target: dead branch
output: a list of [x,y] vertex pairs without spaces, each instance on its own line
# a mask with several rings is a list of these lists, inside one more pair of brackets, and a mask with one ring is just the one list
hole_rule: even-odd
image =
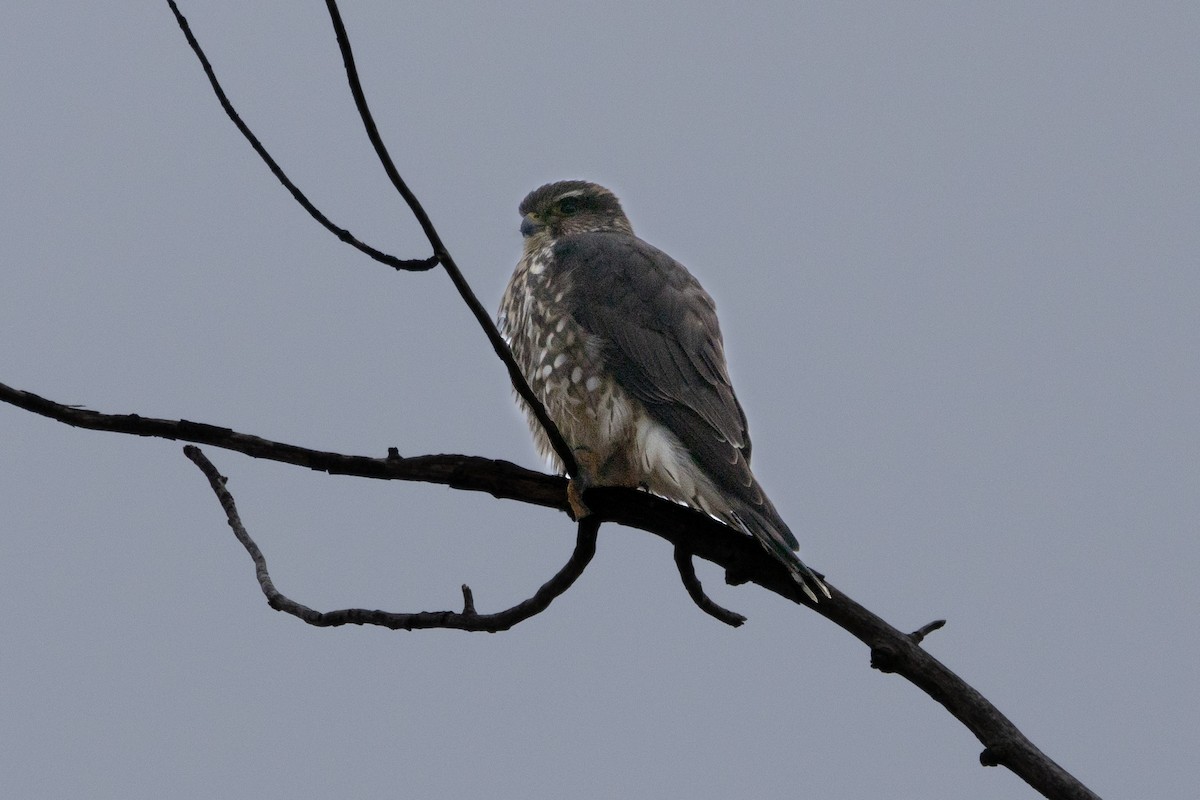
[[286,175],[242,119],[223,90],[209,61],[174,0],[166,0],[189,45],[199,60],[213,90],[226,114],[275,176],[310,215],[339,238],[379,261],[395,268],[412,271],[423,271],[440,263],[487,337],[494,351],[506,367],[513,387],[535,415],[553,447],[567,475],[574,476],[578,470],[573,453],[524,378],[506,343],[452,258],[423,207],[399,174],[376,127],[359,80],[352,50],[336,2],[326,0],[345,68],[350,88],[368,136],[386,173],[420,224],[434,252],[432,258],[421,260],[401,260],[360,242],[346,231],[335,226],[317,209]]
[[[1033,745],[991,702],[918,645],[917,636],[899,631],[828,583],[832,597],[814,605],[805,597],[781,563],[766,553],[754,540],[694,510],[633,489],[598,487],[587,490],[586,498],[593,523],[614,522],[647,531],[668,541],[673,547],[721,566],[735,583],[753,583],[817,612],[868,645],[872,668],[904,677],[945,707],[985,745],[980,762],[987,766],[1005,765],[1049,799],[1060,800],[1094,800],[1097,796]],[[461,455],[433,455],[402,458],[393,450],[384,458],[346,455],[308,449],[201,423],[156,419],[133,414],[107,414],[58,403],[0,383],[0,400],[76,427],[207,444],[263,458],[342,475],[435,483],[569,512],[565,479],[528,470],[508,462]],[[933,631],[933,622],[914,633]],[[469,590],[463,603],[469,611]]]
[[354,247],[375,260],[399,270],[414,271],[426,271],[438,265],[438,259],[436,255],[423,259],[399,259],[361,242],[347,230],[339,227],[326,217],[289,178],[237,113],[219,82],[211,65],[173,0],[168,0],[168,4],[173,12],[184,35],[199,61],[220,104],[235,125],[273,174],[303,208],[320,224],[342,241]]
[[745,616],[724,608],[713,601],[705,594],[703,587],[696,574],[691,551],[683,547],[677,546],[674,551],[675,562],[684,586],[691,598],[701,610],[719,620],[733,627],[740,627],[746,620]]
[[0,383],[0,400],[74,427],[210,445],[264,459],[305,467],[330,474],[389,480],[404,480],[442,484],[454,488],[486,492],[501,499],[513,499],[536,505],[566,509],[566,479],[533,471],[505,461],[462,455],[426,455],[404,458],[393,448],[382,458],[341,454],[311,449],[237,432],[228,428],[185,420],[168,420],[132,414],[107,414],[57,402]]
[[183,452],[205,475],[225,512],[228,524],[252,558],[260,587],[270,607],[292,615],[313,626],[334,627],[347,624],[372,625],[405,630],[440,628],[493,633],[507,630],[541,612],[573,585],[594,556],[600,521],[591,517],[579,521],[575,547],[568,562],[529,598],[503,611],[489,614],[477,614],[470,588],[463,584],[464,608],[462,612],[397,612],[351,608],[322,612],[312,609],[279,592],[270,576],[265,557],[242,523],[233,497],[226,487],[227,480],[197,446],[186,445]]

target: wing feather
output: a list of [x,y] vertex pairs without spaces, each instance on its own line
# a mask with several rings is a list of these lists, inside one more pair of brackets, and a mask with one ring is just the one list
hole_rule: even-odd
[[749,469],[750,440],[745,416],[730,383],[714,301],[682,265],[660,250],[631,235],[618,232],[591,232],[561,238],[554,248],[555,262],[570,287],[565,301],[576,322],[603,343],[604,359],[626,390],[675,435],[718,486],[756,505],[765,501]]

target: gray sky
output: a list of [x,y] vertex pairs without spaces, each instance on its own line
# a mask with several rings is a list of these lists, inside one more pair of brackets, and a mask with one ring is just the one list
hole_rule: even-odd
[[[796,4],[631,6],[371,4],[343,9],[368,94],[393,155],[482,299],[492,308],[520,252],[516,203],[545,180],[588,177],[615,189],[640,235],[684,261],[718,300],[735,381],[755,435],[755,470],[801,540],[803,556],[841,588],[904,630],[948,618],[926,646],[998,705],[1037,744],[1104,797],[1193,797],[1200,739],[1199,524],[1200,516],[1200,224],[1200,8],[1195,4]],[[700,571],[717,600],[751,617],[734,631],[697,612],[679,585],[666,544],[643,533],[606,526],[594,565],[548,612],[504,635],[312,628],[269,609],[203,478],[171,442],[80,431],[0,405],[1,778],[10,797],[657,797],[1032,797],[1012,774],[977,766],[978,742],[935,703],[900,679],[869,670],[867,651],[843,631],[756,588],[724,588],[715,568]],[[360,256],[314,224],[270,176],[221,113],[164,3],[14,4],[0,29],[0,197],[5,267],[0,275],[0,382],[101,410],[204,421],[303,445],[361,454],[463,452],[538,464],[500,367],[441,272],[401,276]],[[283,591],[317,608],[455,609],[463,581],[488,611],[525,597],[568,557],[574,529],[563,515],[437,487],[334,478],[211,449]],[[316,204],[361,237],[402,257],[428,254],[417,228],[389,188],[356,121],[322,4],[182,2],[244,118]]]

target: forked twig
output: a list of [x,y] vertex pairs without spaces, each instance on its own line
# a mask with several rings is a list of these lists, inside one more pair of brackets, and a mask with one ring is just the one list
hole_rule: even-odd
[[276,178],[302,207],[320,224],[341,240],[368,255],[375,260],[399,270],[414,271],[426,271],[438,265],[437,255],[424,259],[403,260],[385,253],[360,241],[347,230],[339,227],[326,217],[288,177],[236,111],[219,82],[211,65],[174,0],[166,0],[189,45],[198,59],[220,104],[228,116]]
[[200,62],[212,88],[226,114],[275,176],[310,215],[340,239],[384,264],[408,271],[426,271],[440,263],[487,337],[493,349],[507,369],[513,388],[533,412],[547,436],[567,474],[574,477],[577,473],[577,465],[572,451],[528,384],[502,336],[463,276],[419,201],[401,177],[383,142],[368,106],[358,75],[351,47],[335,1],[326,0],[345,68],[351,92],[370,141],[386,173],[418,221],[435,254],[428,259],[402,260],[362,243],[345,230],[336,226],[318,210],[288,177],[243,120],[225,93],[208,59],[174,0],[166,0],[189,45]]
[[240,519],[234,498],[227,488],[227,481],[197,446],[188,445],[183,448],[185,454],[203,472],[226,514],[228,524],[253,561],[257,580],[271,608],[293,615],[312,626],[333,627],[348,624],[371,625],[407,630],[441,628],[477,632],[498,632],[506,630],[540,613],[574,584],[594,556],[600,520],[593,516],[579,521],[574,550],[567,563],[529,598],[505,610],[487,615],[475,612],[473,596],[469,587],[463,585],[464,607],[462,612],[445,611],[408,613],[352,608],[323,612],[308,607],[286,596],[276,588],[269,573],[264,554],[248,532]]

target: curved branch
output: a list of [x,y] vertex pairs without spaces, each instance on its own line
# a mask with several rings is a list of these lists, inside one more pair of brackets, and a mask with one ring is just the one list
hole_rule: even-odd
[[674,559],[684,587],[693,601],[702,611],[732,627],[739,627],[747,620],[745,616],[724,608],[707,596],[695,571],[694,564],[691,552],[685,548],[677,545],[674,550]]
[[[401,176],[383,141],[366,100],[347,33],[335,0],[325,0],[343,62],[350,90],[367,135],[388,178],[406,203],[425,234],[437,258],[444,263],[449,259],[449,254],[432,221],[415,195]],[[451,271],[457,273],[457,267]]]
[[368,255],[375,260],[399,270],[414,271],[426,271],[438,265],[437,255],[424,259],[402,260],[376,249],[360,241],[347,230],[339,227],[326,217],[287,176],[235,110],[219,82],[211,65],[174,0],[166,0],[189,45],[199,60],[213,90],[224,111],[276,178],[302,207],[320,224],[341,240]]
[[498,632],[507,630],[541,612],[573,585],[594,556],[600,520],[587,518],[579,522],[575,547],[567,563],[529,598],[505,610],[489,614],[480,614],[475,611],[471,590],[463,584],[464,611],[414,612],[408,613],[352,608],[321,612],[301,604],[278,591],[270,576],[264,555],[241,522],[234,499],[226,487],[227,480],[197,447],[189,444],[183,448],[185,454],[203,472],[226,514],[228,524],[251,557],[261,590],[272,608],[292,615],[311,625],[322,627],[334,627],[347,624],[372,625],[405,630],[440,628],[477,632]]
[[[915,636],[898,630],[827,582],[832,597],[814,605],[806,598],[785,567],[750,538],[696,511],[638,490],[597,486],[588,490],[589,523],[614,522],[644,530],[726,569],[728,581],[750,582],[813,610],[868,645],[873,667],[905,678],[941,704],[986,746],[980,758],[983,765],[1005,765],[1046,797],[1061,800],[1096,800],[1096,795],[1037,748],[985,697],[918,645]],[[149,418],[134,414],[110,415],[66,405],[0,384],[0,400],[77,427],[209,444],[255,456],[343,475],[437,483],[460,489],[487,492],[498,497],[569,511],[564,478],[533,472],[507,462],[460,455],[400,457],[393,449],[385,459],[345,455],[307,449],[200,423]],[[928,625],[917,632],[932,630]]]

